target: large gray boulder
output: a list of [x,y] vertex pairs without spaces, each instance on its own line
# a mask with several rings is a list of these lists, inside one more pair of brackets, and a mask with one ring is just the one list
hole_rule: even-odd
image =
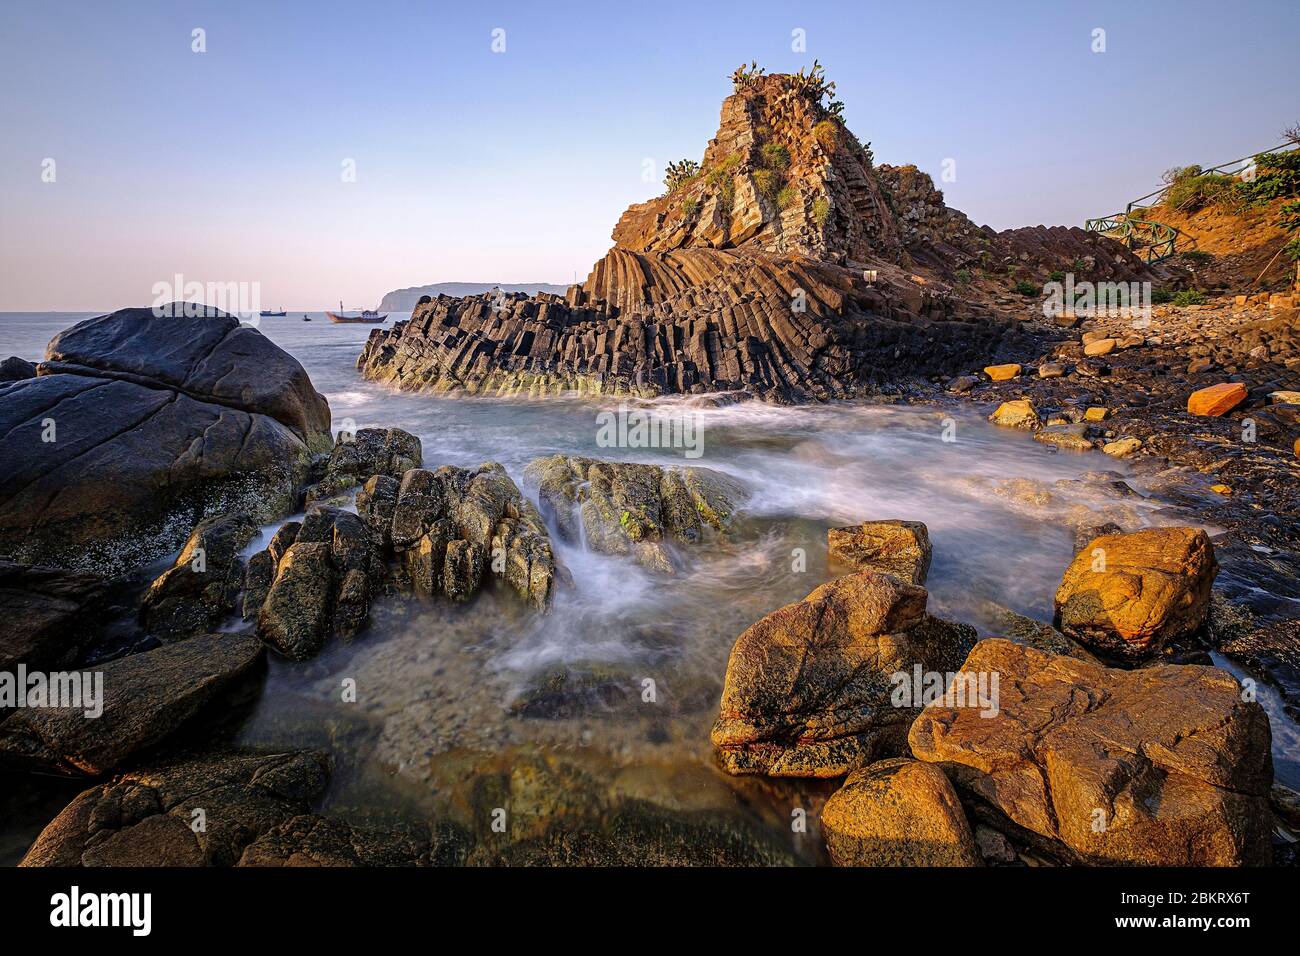
[[0,551],[22,562],[112,574],[140,566],[178,548],[201,517],[220,511],[243,511],[261,522],[291,510],[308,475],[311,455],[330,450],[330,409],[297,361],[256,330],[221,312],[190,318],[175,304],[171,315],[157,318],[151,309],[127,309],[79,323],[52,339],[37,377],[0,383]]

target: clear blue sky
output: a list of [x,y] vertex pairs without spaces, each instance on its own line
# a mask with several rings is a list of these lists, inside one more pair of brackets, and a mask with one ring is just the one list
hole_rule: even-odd
[[[1227,160],[1276,142],[1280,129],[1300,119],[1300,2],[1050,2],[559,3],[328,2],[95,0],[4,1],[0,24],[0,310],[95,309],[149,304],[153,284],[179,272],[192,281],[260,282],[263,304],[315,309],[344,298],[349,306],[372,306],[390,288],[436,281],[570,282],[606,251],[612,226],[625,206],[659,192],[658,178],[643,180],[643,162],[702,156],[735,65],[755,59],[773,73],[821,60],[846,105],[846,121],[882,162],[915,164],[937,176],[946,157],[956,159],[957,180],[943,185],[950,204],[997,228],[1036,223],[1080,223],[1150,189],[1169,165]],[[791,52],[791,30],[806,30],[807,52]],[[1091,53],[1092,30],[1106,29],[1106,53]],[[207,53],[191,52],[194,28],[206,30]],[[491,52],[492,29],[505,29],[506,52]],[[356,183],[341,182],[343,160],[356,160]],[[56,182],[41,182],[42,161],[55,159]]]

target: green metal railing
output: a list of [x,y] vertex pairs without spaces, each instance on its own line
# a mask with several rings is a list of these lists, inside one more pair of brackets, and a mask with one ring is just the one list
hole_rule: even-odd
[[1173,227],[1155,221],[1133,218],[1125,212],[1085,221],[1085,229],[1116,239],[1149,264],[1160,262],[1176,254],[1176,248],[1179,231]]

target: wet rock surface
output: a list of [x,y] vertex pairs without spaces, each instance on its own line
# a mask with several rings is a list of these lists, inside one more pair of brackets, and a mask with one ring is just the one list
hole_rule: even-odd
[[562,537],[571,543],[582,542],[599,553],[632,556],[640,565],[671,573],[680,563],[670,543],[697,544],[708,531],[725,532],[733,522],[737,509],[749,496],[742,483],[731,477],[709,469],[690,467],[663,467],[558,455],[532,461],[524,472],[525,485],[536,488],[543,516],[554,521]]
[[961,668],[965,673],[1000,673],[1000,709],[994,718],[983,717],[977,709],[931,704],[913,724],[908,738],[917,759],[940,765],[960,789],[997,811],[1001,818],[1038,837],[1066,860],[1099,864],[1218,866],[1267,864],[1270,856],[1268,795],[1272,780],[1269,721],[1259,704],[1244,701],[1237,681],[1221,669],[1191,665],[1160,665],[1129,672],[1062,657],[993,638],[977,645]]
[[842,577],[816,589],[802,601],[781,608],[754,624],[738,638],[729,658],[719,717],[711,735],[723,767],[730,773],[763,773],[774,776],[837,777],[877,759],[904,753],[907,728],[920,710],[920,700],[895,703],[893,674],[910,674],[917,665],[924,671],[955,671],[974,642],[974,628],[933,618],[926,613],[927,590],[887,575],[866,571]]
[[353,435],[340,431],[325,467],[325,474],[319,482],[308,488],[306,496],[308,504],[333,498],[377,475],[398,479],[408,470],[421,467],[423,463],[422,448],[419,438],[401,429],[393,428],[362,428]]
[[827,530],[829,556],[844,565],[861,570],[873,570],[893,575],[912,584],[923,585],[927,578],[933,551],[927,528],[923,523],[897,520],[865,521],[861,524]]
[[172,566],[152,583],[142,601],[142,612],[146,629],[160,640],[174,640],[211,629],[217,625],[234,609],[244,579],[244,569],[239,553],[258,534],[259,526],[255,520],[243,514],[220,514],[204,519],[193,530]]
[[328,441],[329,409],[298,361],[232,316],[156,318],[150,309],[127,309],[80,323],[52,339],[37,376],[0,385],[0,433],[7,435],[0,452],[0,548],[22,562],[78,568],[105,575],[135,568],[178,547],[195,523],[207,514],[240,508],[266,521],[291,509],[312,453]]

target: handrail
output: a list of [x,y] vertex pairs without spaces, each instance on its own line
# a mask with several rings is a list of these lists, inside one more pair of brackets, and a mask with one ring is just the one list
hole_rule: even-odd
[[[1201,175],[1214,173],[1239,163],[1252,161],[1258,156],[1270,153],[1286,152],[1300,147],[1300,143],[1289,141],[1272,148],[1254,152],[1243,157],[1225,162],[1208,168],[1202,168]],[[1161,195],[1166,192],[1172,184],[1167,183],[1156,190],[1129,202],[1126,207],[1125,214],[1130,213],[1136,205],[1147,199]],[[1236,172],[1243,172],[1248,166]],[[1141,208],[1149,208],[1153,203]]]
[[1150,220],[1136,219],[1124,212],[1085,221],[1085,229],[1107,235],[1123,242],[1128,249],[1143,258],[1148,265],[1162,261],[1176,254],[1176,244],[1179,233],[1177,229],[1166,224]]

